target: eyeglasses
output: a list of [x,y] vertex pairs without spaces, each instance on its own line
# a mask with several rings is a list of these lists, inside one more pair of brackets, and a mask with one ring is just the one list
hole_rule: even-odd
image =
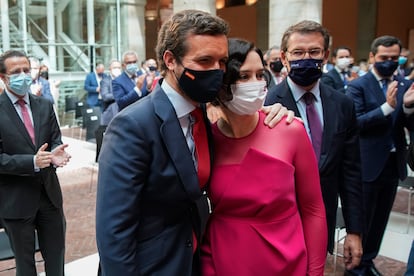
[[308,53],[310,58],[315,58],[313,59],[321,58],[324,52],[324,50],[319,48],[314,48],[316,49],[311,49],[306,51],[304,50],[296,49],[292,51],[287,51],[290,55],[296,59],[302,59],[305,57],[306,53]]

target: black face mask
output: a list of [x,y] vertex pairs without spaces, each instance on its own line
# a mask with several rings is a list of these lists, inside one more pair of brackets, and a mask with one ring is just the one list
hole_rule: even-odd
[[292,80],[292,81],[301,86],[305,87],[310,85],[316,82],[322,75],[322,67],[323,59],[303,59],[301,60],[290,61],[290,69],[289,76]]
[[41,71],[40,74],[40,76],[46,79],[48,79],[48,71]]
[[375,62],[374,65],[375,68],[380,75],[387,78],[391,77],[397,68],[398,67],[398,63],[397,61],[387,60],[386,61],[380,62]]
[[283,65],[281,61],[280,60],[276,60],[278,61],[271,62],[269,66],[272,71],[272,72],[276,73],[280,73],[283,67]]
[[149,66],[148,69],[153,72],[157,70],[157,67],[153,66]]
[[184,93],[192,100],[199,103],[206,103],[215,100],[221,88],[224,74],[223,70],[217,69],[213,70],[201,71],[193,70],[185,67],[183,72],[178,80],[178,83]]

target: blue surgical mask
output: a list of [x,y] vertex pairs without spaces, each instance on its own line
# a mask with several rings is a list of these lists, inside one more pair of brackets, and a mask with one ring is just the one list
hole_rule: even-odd
[[126,71],[129,73],[127,74],[134,75],[135,75],[138,70],[138,65],[135,63],[130,63],[132,64],[127,64],[126,67]]
[[398,64],[401,65],[403,65],[407,62],[408,58],[404,56],[399,56]]
[[13,74],[9,76],[9,89],[16,94],[20,96],[24,96],[30,89],[30,85],[32,84],[32,79],[30,74],[20,73],[18,74]]

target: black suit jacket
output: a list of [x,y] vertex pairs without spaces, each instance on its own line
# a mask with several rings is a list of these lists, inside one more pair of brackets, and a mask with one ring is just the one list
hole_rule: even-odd
[[32,216],[37,212],[39,205],[41,192],[43,186],[52,203],[57,207],[62,208],[62,195],[58,179],[53,166],[42,169],[37,173],[34,169],[33,158],[40,146],[45,143],[49,145],[47,150],[50,151],[62,143],[60,130],[55,115],[52,104],[48,100],[41,97],[34,96],[30,94],[29,96],[34,125],[36,145],[33,144],[22,120],[21,120],[8,96],[4,92],[0,96],[0,110],[2,114],[0,117],[0,217],[9,219],[18,218],[23,218]]
[[[159,87],[148,96],[124,109],[113,118],[106,131],[99,159],[99,170],[96,217],[97,241],[103,275],[121,275],[125,276],[148,275],[199,275],[198,254],[193,255],[193,229],[197,236],[199,246],[208,215],[207,201],[199,186],[196,170],[182,130],[173,107],[164,91]],[[205,111],[204,114],[208,134],[211,141],[211,133]],[[210,144],[210,157],[213,151]]]
[[[361,186],[360,161],[357,125],[353,101],[344,95],[321,83],[320,90],[323,109],[323,117],[324,122],[321,155],[318,163],[319,169],[322,193],[327,216],[328,232],[328,249],[331,253],[333,247],[337,206],[339,193],[341,198],[342,208],[346,225],[347,231],[353,233],[362,233],[363,228]],[[264,105],[274,104],[278,102],[294,112],[296,116],[300,117],[300,114],[286,79],[269,91]]]
[[341,76],[338,71],[334,68],[333,69],[323,74],[321,78],[321,82],[331,87],[337,91],[342,93],[345,94],[345,91],[344,82]]

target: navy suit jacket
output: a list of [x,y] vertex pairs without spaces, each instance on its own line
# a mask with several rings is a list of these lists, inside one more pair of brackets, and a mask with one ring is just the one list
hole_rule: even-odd
[[[194,256],[192,242],[193,230],[197,236],[199,245],[208,215],[207,201],[199,186],[196,170],[182,130],[174,109],[164,91],[159,87],[148,96],[124,109],[113,118],[106,131],[99,159],[99,171],[96,216],[96,233],[102,271],[102,275],[120,275],[125,276],[148,275],[199,275],[198,252]],[[205,112],[204,113],[209,138],[211,142],[211,132]],[[210,157],[212,153],[210,144]]]
[[405,138],[404,126],[413,131],[414,127],[414,115],[406,116],[403,111],[403,95],[410,85],[410,81],[404,79],[398,76],[393,77],[398,81],[397,105],[395,111],[385,117],[380,107],[386,100],[379,83],[371,71],[363,76],[356,79],[349,83],[347,90],[347,95],[353,99],[356,110],[358,125],[360,128],[360,139],[362,170],[362,177],[365,182],[374,181],[382,171],[388,159],[392,145],[396,148],[398,172],[401,181],[407,176],[406,159],[406,154],[407,142]]
[[113,92],[115,100],[117,103],[120,111],[121,110],[123,109],[127,106],[131,104],[141,98],[147,95],[146,90],[144,91],[141,90],[142,94],[141,97],[140,97],[134,89],[136,85],[126,73],[127,72],[123,72],[123,73],[112,81]]
[[62,208],[62,195],[55,169],[52,165],[37,172],[34,171],[33,158],[42,144],[47,143],[49,152],[62,143],[60,130],[57,122],[52,104],[47,99],[29,94],[30,104],[34,123],[35,139],[36,145],[33,144],[21,118],[9,98],[4,91],[0,96],[0,109],[2,116],[0,116],[0,217],[9,219],[20,218],[26,218],[34,215],[37,211],[39,207],[40,197],[43,186],[52,203],[58,208]]
[[341,76],[338,71],[334,68],[332,69],[326,73],[323,74],[321,78],[321,82],[331,87],[341,93],[345,94],[345,91],[344,82]]
[[96,90],[99,85],[95,72],[90,72],[86,77],[84,84],[84,88],[87,92],[87,102],[88,106],[92,107],[100,105],[99,104],[99,94]]
[[[338,194],[341,196],[342,209],[346,225],[347,231],[351,233],[362,233],[363,229],[362,204],[362,188],[361,183],[358,135],[355,112],[352,101],[344,95],[334,90],[330,87],[320,83],[320,87],[321,99],[323,107],[323,118],[324,122],[321,153],[318,163],[322,193],[327,216],[328,232],[328,250],[332,252],[334,240]],[[274,104],[278,102],[294,112],[296,116],[300,117],[300,114],[291,91],[286,79],[269,91],[264,105]]]

